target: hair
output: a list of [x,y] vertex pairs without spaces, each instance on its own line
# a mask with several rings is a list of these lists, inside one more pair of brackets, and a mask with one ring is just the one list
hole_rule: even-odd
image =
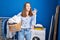
[[[26,13],[26,5],[27,3],[30,4],[29,2],[26,2],[24,5],[24,7],[21,15],[22,17],[26,17],[27,16]],[[32,11],[31,7],[28,15],[31,16],[33,15]]]

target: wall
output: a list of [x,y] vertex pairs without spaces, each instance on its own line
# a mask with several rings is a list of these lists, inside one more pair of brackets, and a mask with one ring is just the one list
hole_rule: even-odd
[[58,5],[60,5],[60,0],[58,0]]
[[[22,11],[24,3],[27,2],[27,1],[31,3],[32,10],[33,8],[37,8],[38,12],[37,13],[37,23],[41,23],[43,26],[44,24],[44,26],[46,29],[46,38],[49,38],[48,37],[48,36],[50,25],[51,16],[54,14],[55,14],[55,9],[57,4],[57,0],[0,0],[0,5],[1,3],[0,8],[0,17],[11,17],[16,14],[17,14],[21,11]],[[46,39],[46,40],[47,40],[48,39]]]

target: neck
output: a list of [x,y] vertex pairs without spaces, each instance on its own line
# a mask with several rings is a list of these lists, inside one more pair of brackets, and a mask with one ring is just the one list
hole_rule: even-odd
[[29,12],[30,11],[26,11],[26,15],[28,16]]

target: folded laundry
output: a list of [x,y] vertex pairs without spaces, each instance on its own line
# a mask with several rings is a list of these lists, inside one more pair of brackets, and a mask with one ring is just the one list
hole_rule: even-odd
[[35,27],[43,27],[43,25],[41,24],[36,24]]
[[7,24],[7,33],[6,38],[12,38],[16,33],[15,32],[11,32],[10,33],[9,28]]
[[21,17],[17,15],[15,15],[7,21],[9,22],[7,23],[20,23],[21,19]]
[[[21,16],[17,15],[12,16],[14,17],[8,19],[7,24],[7,33],[6,37],[8,38],[12,38],[15,34],[15,32],[11,32],[9,26],[10,24],[10,27],[13,26],[14,23],[15,25],[14,24],[15,28],[16,28],[18,32],[20,26]],[[19,14],[20,14],[20,13],[19,12]],[[17,26],[18,26],[18,27],[17,28]]]
[[35,30],[43,30],[44,28],[42,24],[36,24],[34,27]]

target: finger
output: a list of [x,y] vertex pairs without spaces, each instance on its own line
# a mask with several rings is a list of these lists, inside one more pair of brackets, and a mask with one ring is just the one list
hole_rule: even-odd
[[37,10],[38,9],[34,8],[34,11],[37,12]]
[[35,8],[33,9],[37,11],[37,9]]

